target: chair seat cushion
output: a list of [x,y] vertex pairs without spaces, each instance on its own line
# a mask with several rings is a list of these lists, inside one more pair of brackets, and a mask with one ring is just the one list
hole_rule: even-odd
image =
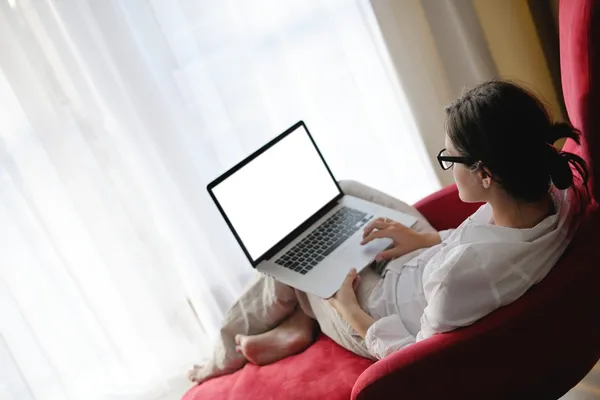
[[315,343],[302,353],[284,359],[276,363],[261,367],[250,364],[233,374],[216,378],[203,383],[192,388],[183,396],[182,400],[202,400],[217,399],[221,400],[286,399],[310,400],[311,399],[346,400],[350,398],[352,388],[358,377],[373,362],[347,351],[327,337],[321,334]]

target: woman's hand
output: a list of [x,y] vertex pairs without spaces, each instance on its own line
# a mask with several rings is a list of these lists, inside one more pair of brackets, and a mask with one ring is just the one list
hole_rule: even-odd
[[358,305],[356,294],[356,291],[360,283],[360,277],[354,268],[349,271],[349,272],[338,291],[332,297],[328,299],[329,304],[337,310],[342,315],[342,310],[351,308]]
[[360,283],[360,277],[357,273],[356,269],[352,269],[346,277],[340,288],[333,297],[329,298],[328,302],[353,329],[364,339],[369,328],[375,321],[370,315],[363,311],[359,304],[355,293]]
[[396,258],[421,248],[431,247],[441,242],[440,237],[438,233],[420,233],[399,223],[386,218],[377,218],[365,227],[364,231],[362,244],[364,245],[377,238],[387,238],[392,239],[394,243],[393,247],[380,253],[376,258],[377,261]]

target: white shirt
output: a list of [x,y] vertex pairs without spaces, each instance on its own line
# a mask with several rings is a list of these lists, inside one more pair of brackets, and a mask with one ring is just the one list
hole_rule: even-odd
[[439,333],[445,332],[471,324],[498,308],[514,301],[546,276],[567,247],[571,237],[568,191],[554,191],[553,196],[556,213],[547,217],[532,229],[515,229],[492,225],[492,207],[486,204],[454,230],[440,232],[442,243],[424,251],[418,251],[390,262],[383,277],[371,292],[367,308],[376,321],[367,331],[365,340],[368,350],[375,358],[380,359],[401,348]]

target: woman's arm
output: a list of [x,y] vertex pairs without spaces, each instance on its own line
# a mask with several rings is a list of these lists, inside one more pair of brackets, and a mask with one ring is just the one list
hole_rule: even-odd
[[351,327],[364,339],[366,336],[368,329],[375,323],[375,319],[368,314],[357,304],[354,304],[342,307],[338,311],[344,320],[346,320]]
[[[482,258],[479,252],[470,246],[456,246],[446,253],[442,265],[433,270],[423,281],[423,289],[427,304],[421,319],[421,329],[417,336],[417,341],[425,339],[437,333],[443,333],[472,324],[501,306],[501,296],[505,293],[506,287],[499,287],[492,283],[490,275],[490,266],[493,262],[494,253],[486,252]],[[522,276],[514,273],[511,282],[517,282],[518,287],[522,287]]]
[[328,301],[336,310],[345,321],[364,339],[368,350],[376,359],[380,359],[399,349],[415,342],[415,337],[410,334],[405,327],[399,315],[391,315],[376,321],[359,306],[354,290],[361,279],[353,268],[346,278],[339,291],[331,298]]
[[372,317],[362,310],[356,298],[355,289],[360,282],[360,278],[357,273],[356,269],[352,269],[346,277],[340,288],[333,297],[328,299],[329,303],[340,315],[361,337],[365,338],[367,330],[375,321]]

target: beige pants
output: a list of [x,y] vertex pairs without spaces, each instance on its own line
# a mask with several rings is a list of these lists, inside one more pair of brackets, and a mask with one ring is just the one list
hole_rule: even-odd
[[[235,334],[251,335],[263,333],[274,328],[291,314],[299,306],[309,316],[317,320],[322,332],[344,348],[366,358],[372,358],[365,347],[364,339],[360,337],[327,301],[314,295],[305,293],[279,282],[259,272],[240,297],[228,311],[223,322],[218,341],[215,346],[213,356],[209,364],[204,369],[206,377],[212,377],[233,372],[241,367],[247,361],[235,351]],[[340,184],[344,193],[419,217],[419,219],[414,228],[419,231],[434,231],[424,217],[414,208],[383,193],[354,181],[342,181]],[[371,291],[380,279],[380,275],[368,267],[361,272],[361,283],[357,292],[358,303],[365,309]]]

